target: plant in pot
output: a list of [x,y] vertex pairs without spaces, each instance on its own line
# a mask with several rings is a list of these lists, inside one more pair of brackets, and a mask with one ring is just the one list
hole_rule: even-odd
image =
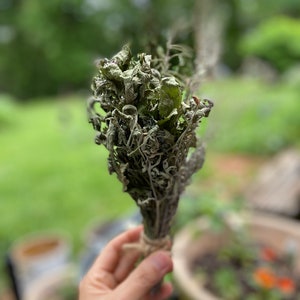
[[238,213],[232,209],[232,205],[218,202],[215,206],[210,198],[211,206],[215,207],[216,211],[210,210],[208,215],[200,217],[183,228],[176,234],[173,252],[175,266],[174,273],[174,279],[179,289],[186,299],[213,300],[222,299],[227,300],[261,300],[265,299],[272,300],[295,300],[300,298],[300,258],[297,254],[300,244],[300,226],[297,222],[269,214],[256,212]]

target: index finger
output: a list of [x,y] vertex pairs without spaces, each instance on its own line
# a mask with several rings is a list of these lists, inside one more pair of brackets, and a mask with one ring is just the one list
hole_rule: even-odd
[[120,257],[122,253],[122,248],[124,244],[131,243],[138,241],[143,228],[142,226],[138,226],[138,227],[130,229],[127,231],[121,234],[108,243],[106,247],[102,250],[101,255],[99,255],[92,267],[92,268],[97,270],[101,269],[106,272],[113,273],[118,264]]

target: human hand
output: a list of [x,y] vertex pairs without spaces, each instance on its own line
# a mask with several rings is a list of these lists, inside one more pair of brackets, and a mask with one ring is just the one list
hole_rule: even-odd
[[143,229],[141,226],[125,232],[114,239],[105,247],[81,282],[79,289],[79,300],[163,300],[170,296],[172,292],[172,286],[168,283],[163,283],[160,289],[157,292],[154,288],[163,278],[166,274],[172,271],[173,266],[171,258],[168,252],[164,251],[157,251],[146,257],[135,269],[135,265],[141,254],[137,251],[132,250],[127,252],[123,250],[123,245],[138,242]]

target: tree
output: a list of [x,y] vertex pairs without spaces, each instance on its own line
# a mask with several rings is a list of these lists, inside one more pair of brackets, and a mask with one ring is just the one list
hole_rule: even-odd
[[131,40],[134,51],[143,51],[149,41],[160,43],[165,36],[170,24],[180,17],[186,17],[191,8],[191,0],[183,1],[162,1],[122,0],[100,1],[96,2],[84,0],[61,0],[41,1],[37,0],[15,1],[6,1],[10,4],[1,8],[4,15],[3,22],[13,33],[11,39],[2,44],[0,52],[1,57],[0,62],[0,90],[9,92],[23,99],[58,93],[75,89],[87,88],[94,69],[93,62],[98,56],[108,56],[126,42]]

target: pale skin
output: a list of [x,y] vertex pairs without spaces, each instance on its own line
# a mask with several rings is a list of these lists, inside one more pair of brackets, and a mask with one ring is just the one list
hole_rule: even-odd
[[169,283],[163,283],[159,289],[154,288],[163,278],[166,274],[172,271],[173,265],[169,252],[165,251],[157,251],[148,256],[136,266],[140,256],[139,252],[132,249],[125,251],[123,246],[130,243],[134,243],[138,242],[143,228],[141,226],[136,228],[128,230],[112,240],[101,252],[90,269],[81,282],[79,288],[79,300],[137,300],[160,300],[167,299],[172,293],[172,285]]

